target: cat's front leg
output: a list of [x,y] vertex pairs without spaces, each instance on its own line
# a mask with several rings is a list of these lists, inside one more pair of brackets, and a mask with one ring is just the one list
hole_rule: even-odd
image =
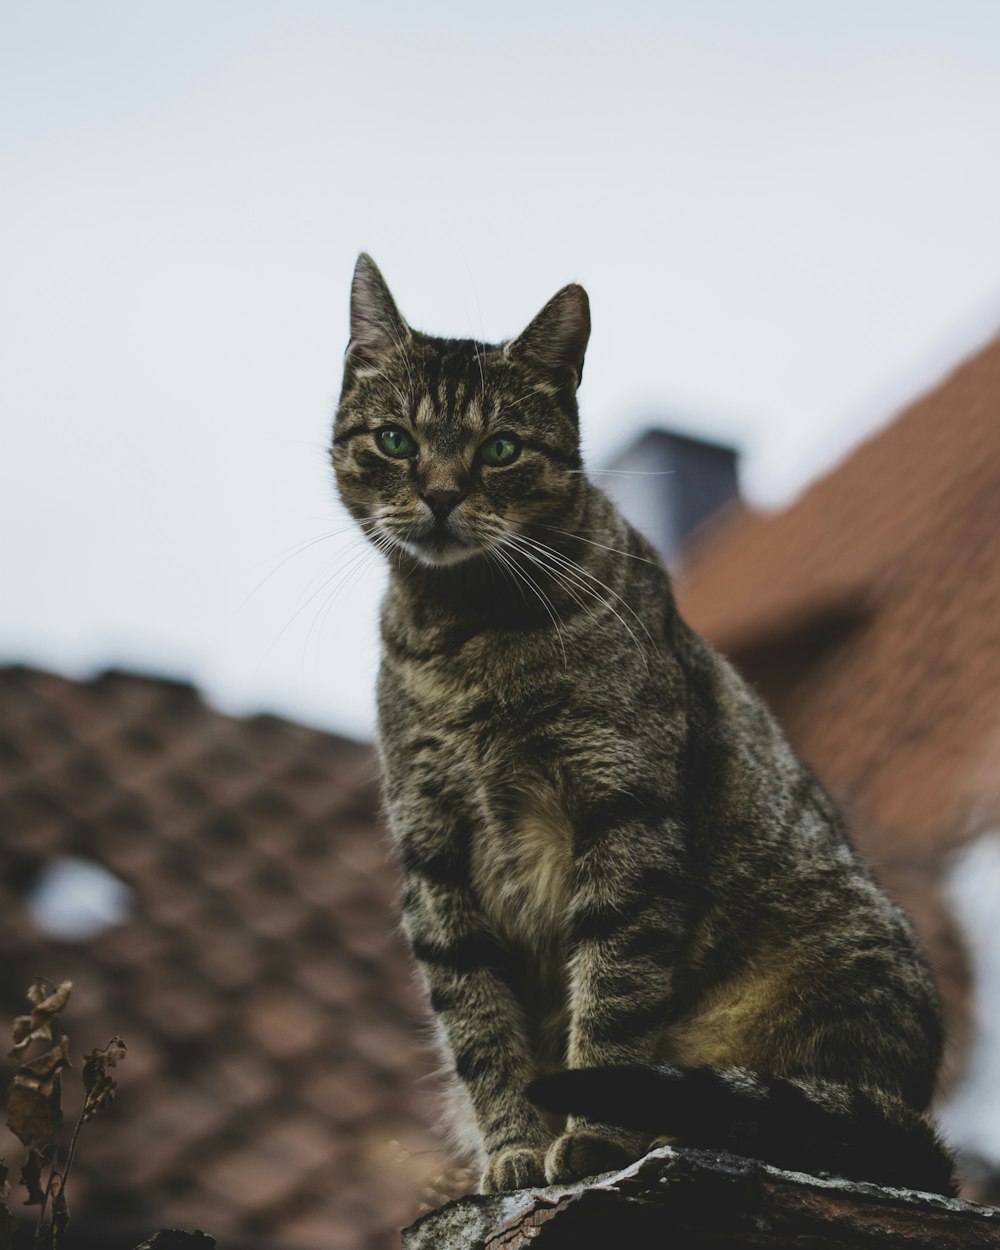
[[516,988],[520,972],[516,959],[486,926],[468,889],[415,875],[408,883],[404,903],[404,924],[427,985],[431,1002],[456,1073],[468,1094],[486,1161],[481,1186],[484,1192],[506,1191],[545,1183],[544,1158],[553,1137],[538,1110],[522,1092],[535,1073]]
[[[672,991],[672,966],[683,928],[686,908],[682,873],[669,851],[673,841],[659,832],[639,825],[611,829],[593,840],[577,861],[577,886],[572,907],[571,1020],[567,1056],[569,1069],[654,1062],[666,1023]],[[545,1173],[549,1183],[563,1183],[622,1168],[643,1155],[650,1144],[643,1134],[570,1116],[563,1134],[548,1148]]]

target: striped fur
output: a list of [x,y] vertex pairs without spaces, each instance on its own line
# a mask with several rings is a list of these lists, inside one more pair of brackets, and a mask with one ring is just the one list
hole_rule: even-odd
[[[570,1180],[627,1163],[664,1131],[702,1142],[696,1115],[647,1123],[601,1105],[596,1120],[541,1112],[525,1091],[534,1078],[567,1069],[650,1066],[708,1072],[689,1081],[691,1090],[710,1090],[714,1072],[744,1072],[770,1090],[777,1078],[842,1092],[844,1132],[870,1133],[872,1116],[913,1149],[913,1180],[949,1175],[950,1161],[925,1117],[940,1057],[941,1029],[934,989],[908,921],[880,891],[850,845],[836,811],[763,706],[727,663],[681,621],[657,554],[581,471],[576,397],[589,330],[588,298],[578,285],[562,289],[517,339],[496,345],[424,336],[405,323],[373,262],[360,257],[352,290],[352,332],[331,450],[341,497],[391,568],[382,614],[379,739],[389,820],[404,876],[403,923],[427,986],[470,1147],[483,1158],[485,1191]],[[781,1158],[844,1171],[797,1147],[794,1114],[784,1141],[778,1116],[765,1136],[788,1146]],[[709,1140],[727,1141],[722,1126],[706,1116]],[[593,1088],[629,1090],[610,1076]],[[877,1160],[859,1154],[873,1180]]]

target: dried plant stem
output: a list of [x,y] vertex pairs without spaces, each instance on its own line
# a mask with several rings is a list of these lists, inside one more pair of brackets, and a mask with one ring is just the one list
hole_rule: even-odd
[[66,1163],[62,1173],[62,1180],[63,1188],[65,1188],[74,1159],[78,1136],[86,1117],[87,1107],[85,1103],[79,1114],[70,1143],[67,1155]]
[[[61,1190],[65,1193],[65,1188],[74,1159],[78,1137],[85,1119],[86,1105],[81,1110],[76,1122],[70,1142],[65,1164],[61,1172],[57,1169],[58,1151],[54,1152],[46,1187],[39,1213],[32,1246],[34,1250],[57,1250],[57,1235],[52,1220],[46,1227],[45,1220],[46,1209],[54,1182],[59,1178]],[[47,1248],[43,1243],[42,1237],[47,1230],[51,1234]]]
[[56,1155],[54,1154],[50,1167],[49,1174],[42,1202],[39,1209],[32,1246],[34,1250],[42,1249],[42,1236],[45,1229],[45,1215],[56,1171]]

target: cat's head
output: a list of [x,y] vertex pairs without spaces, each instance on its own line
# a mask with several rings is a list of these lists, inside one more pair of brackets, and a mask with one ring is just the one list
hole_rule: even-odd
[[582,486],[576,396],[590,329],[588,297],[582,287],[570,284],[557,293],[517,338],[497,345],[437,338],[414,331],[401,316],[385,282],[370,256],[360,255],[354,274],[351,301],[351,336],[331,449],[340,495],[367,535],[388,552],[403,551],[423,565],[447,566],[512,548],[527,541],[533,526],[558,528],[570,524]]

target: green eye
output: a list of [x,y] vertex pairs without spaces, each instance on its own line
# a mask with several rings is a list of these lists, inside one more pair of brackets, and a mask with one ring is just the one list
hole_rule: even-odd
[[504,466],[513,462],[519,456],[521,449],[521,443],[511,436],[497,436],[490,439],[480,447],[480,457],[485,464],[492,466]]
[[387,455],[397,458],[408,458],[416,454],[416,444],[410,436],[398,427],[388,426],[377,431],[375,437],[377,446]]

